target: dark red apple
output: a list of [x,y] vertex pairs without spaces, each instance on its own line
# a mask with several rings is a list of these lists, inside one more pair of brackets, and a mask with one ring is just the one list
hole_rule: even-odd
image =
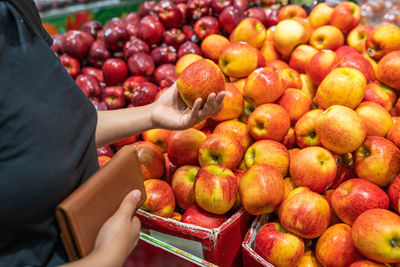
[[211,6],[215,14],[217,14],[221,13],[223,9],[231,5],[232,5],[233,1],[231,0],[211,0]]
[[178,58],[179,58],[187,54],[197,54],[201,56],[202,54],[200,49],[198,45],[195,43],[191,41],[186,41],[186,42],[182,44],[179,48],[178,53],[177,52]]
[[267,26],[267,18],[264,9],[263,9],[259,7],[252,7],[245,11],[245,15],[248,17],[255,18],[262,22],[264,26]]
[[241,9],[237,7],[233,6],[228,6],[223,10],[219,16],[219,22],[221,26],[221,27],[226,33],[230,34],[235,27],[244,19],[244,11]]
[[179,9],[181,11],[182,17],[182,24],[185,24],[187,20],[187,17],[186,0],[181,0],[185,2],[180,3],[176,3],[176,5]]
[[219,23],[217,19],[211,16],[205,16],[196,21],[195,25],[194,26],[194,32],[199,39],[203,40],[208,36],[212,34],[218,34],[219,32]]
[[138,33],[138,37],[142,39],[148,43],[150,46],[159,42],[163,39],[164,27],[162,23],[156,18],[151,16],[145,16],[140,20]]
[[52,44],[51,48],[54,52],[58,54],[62,53],[64,41],[64,35],[62,34],[54,34],[56,35],[52,36],[53,40],[53,44]]
[[89,49],[88,59],[91,65],[96,66],[94,67],[101,68],[103,65],[105,60],[112,57],[112,56],[109,50],[107,49],[105,44],[103,40],[96,40],[91,46],[90,51]]
[[63,53],[67,53],[69,55],[78,59],[83,59],[87,54],[94,40],[93,37],[85,32],[81,31],[71,30],[72,31],[68,31],[64,37],[63,52]]
[[139,52],[131,56],[128,60],[128,64],[129,72],[133,75],[138,75],[149,76],[153,74],[155,68],[153,59],[150,55],[143,52]]
[[124,81],[123,86],[124,94],[127,101],[130,101],[131,98],[134,90],[140,85],[147,81],[147,79],[145,77],[141,76],[131,76]]
[[126,101],[125,102],[125,97],[123,92],[123,88],[119,86],[113,86],[109,87],[106,87],[104,91],[103,92],[103,98],[109,109],[117,109],[125,107]]
[[140,52],[149,53],[150,51],[150,49],[147,43],[144,41],[136,37],[132,36],[129,41],[128,41],[125,43],[123,51],[124,51],[124,58],[127,59],[136,53]]
[[203,210],[196,204],[192,205],[186,209],[182,216],[181,222],[191,224],[210,229],[217,228],[223,224],[229,217],[226,215],[216,215]]
[[175,71],[175,65],[171,64],[164,64],[157,67],[157,68],[154,73],[154,78],[157,84],[160,84],[162,80],[167,79],[165,78],[176,76]]
[[90,100],[94,106],[96,110],[100,111],[104,110],[108,110],[109,109],[107,105],[104,101],[100,101],[96,98],[92,99],[90,99]]
[[97,34],[103,27],[101,23],[97,21],[90,21],[83,23],[81,27],[81,30],[89,34],[96,40]]
[[101,69],[94,68],[94,67],[87,66],[83,68],[82,68],[81,72],[82,74],[86,74],[95,76],[100,83],[102,83],[104,82],[104,78],[103,73]]
[[277,8],[273,8],[271,7],[269,8],[265,8],[264,11],[266,16],[267,22],[266,27],[268,27],[276,25],[278,22],[278,16],[279,10]]
[[151,15],[152,11],[152,10],[156,4],[156,1],[145,1],[139,6],[137,12],[140,17],[140,18],[144,17],[148,15]]
[[198,38],[194,33],[193,27],[190,25],[184,25],[182,28],[182,30],[185,36],[186,41],[189,41],[198,42]]
[[139,23],[140,19],[139,13],[138,15],[136,12],[131,12],[127,14],[123,19],[123,21],[126,23],[124,24],[132,22],[135,23]]
[[111,27],[117,25],[124,26],[125,24],[125,23],[122,19],[118,17],[115,17],[113,18],[107,22],[108,23],[104,26],[107,27]]
[[105,81],[106,84],[110,86],[115,85],[117,85],[123,82],[128,75],[128,68],[127,64],[121,59],[111,58],[105,61],[102,68],[103,73]]
[[176,75],[172,76],[170,76],[162,80],[159,84],[161,89],[165,89],[164,88],[172,86],[177,80],[178,76]]
[[79,74],[80,70],[80,65],[79,60],[66,54],[64,54],[59,57],[61,62],[61,63],[72,78],[74,78]]
[[88,97],[89,98],[97,98],[101,96],[101,92],[102,92],[99,82],[95,76],[86,74],[81,74],[76,77],[75,81],[77,84],[81,89]]
[[129,36],[136,36],[138,32],[139,24],[138,22],[126,22],[126,25],[125,26]]
[[155,99],[158,92],[158,87],[154,84],[150,82],[144,82],[144,83],[136,87],[132,94],[130,101],[131,102],[133,106],[143,106],[152,103]]
[[176,50],[175,48],[171,46],[167,46],[163,45],[155,48],[151,51],[151,55],[155,64],[155,65],[159,66],[158,65],[169,63],[175,63],[177,59],[177,55]]
[[182,14],[179,8],[172,2],[168,0],[161,0],[161,1],[157,3],[153,9],[156,14],[157,14],[160,21],[167,28],[173,28],[180,27],[182,24]]
[[174,47],[176,49],[178,49],[180,45],[184,43],[186,39],[185,40],[185,36],[181,30],[176,28],[172,28],[165,31],[164,36],[163,43],[167,44],[166,45]]
[[112,150],[110,146],[104,146],[97,149],[97,155],[100,156],[106,156],[110,157],[110,158],[114,156],[114,152]]
[[211,15],[211,0],[189,0],[187,3],[187,13],[189,20],[195,21],[199,19],[204,16]]
[[249,8],[249,4],[248,0],[233,0],[233,6],[240,9],[244,11],[248,9]]
[[108,49],[113,51],[122,49],[125,42],[129,40],[129,35],[126,29],[125,25],[111,25],[113,26],[109,26],[105,27],[104,34],[103,38],[106,46]]

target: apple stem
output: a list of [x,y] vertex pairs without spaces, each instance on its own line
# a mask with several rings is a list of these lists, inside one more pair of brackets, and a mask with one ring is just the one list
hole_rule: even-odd
[[394,248],[397,248],[398,246],[399,245],[397,240],[393,239],[390,241],[390,245]]

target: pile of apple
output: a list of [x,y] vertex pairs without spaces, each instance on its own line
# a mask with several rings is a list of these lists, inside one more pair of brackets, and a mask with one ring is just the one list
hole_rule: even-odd
[[344,2],[334,8],[319,3],[309,15],[299,6],[289,5],[278,10],[276,27],[266,16],[271,10],[258,7],[247,9],[248,1],[210,0],[144,2],[137,13],[130,13],[124,19],[114,18],[104,27],[95,22],[85,24],[83,30],[55,36],[54,51],[60,54],[61,61],[78,84],[99,109],[111,109],[149,104],[176,80],[183,100],[207,95],[223,85],[230,94],[224,100],[224,107],[220,113],[190,129],[179,131],[153,129],[98,150],[100,167],[107,163],[115,150],[124,145],[135,146],[138,151],[148,197],[142,208],[156,215],[208,228],[218,227],[242,206],[251,215],[275,213],[279,220],[266,224],[257,233],[254,248],[258,254],[276,266],[381,266],[377,263],[400,263],[400,118],[400,102],[396,94],[400,89],[400,29],[394,25],[381,25],[375,29],[366,25],[360,25],[360,8],[352,2]]

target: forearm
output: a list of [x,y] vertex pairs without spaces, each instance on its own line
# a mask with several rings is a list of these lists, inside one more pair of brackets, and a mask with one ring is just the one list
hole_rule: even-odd
[[119,257],[110,257],[109,253],[100,253],[94,250],[93,252],[88,255],[76,261],[60,266],[61,267],[84,267],[88,266],[105,267],[116,267],[123,266],[124,262],[123,256],[119,255],[117,256]]
[[101,147],[112,143],[118,140],[132,136],[153,128],[154,126],[151,119],[151,112],[153,105],[151,104],[146,106],[123,109],[108,111],[98,111],[98,120],[96,130],[96,146]]

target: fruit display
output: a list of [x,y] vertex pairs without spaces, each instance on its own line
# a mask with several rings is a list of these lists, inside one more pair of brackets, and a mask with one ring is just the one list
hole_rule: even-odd
[[255,216],[268,214],[272,219],[255,232],[253,249],[258,256],[276,266],[342,266],[360,266],[366,262],[392,264],[400,262],[400,119],[400,102],[397,95],[400,88],[400,29],[393,24],[374,26],[360,24],[362,9],[352,2],[343,2],[335,7],[320,2],[310,13],[295,4],[279,9],[264,1],[217,0],[163,0],[144,2],[137,11],[111,20],[104,26],[95,22],[87,22],[78,30],[54,36],[53,50],[60,58],[61,63],[98,110],[128,108],[151,104],[169,87],[175,84],[184,103],[189,107],[202,104],[209,94],[227,91],[223,108],[219,114],[185,130],[154,129],[98,149],[99,165],[104,166],[117,150],[126,144],[138,149],[148,199],[141,208],[157,218],[188,226],[211,229],[220,227],[240,209]]

